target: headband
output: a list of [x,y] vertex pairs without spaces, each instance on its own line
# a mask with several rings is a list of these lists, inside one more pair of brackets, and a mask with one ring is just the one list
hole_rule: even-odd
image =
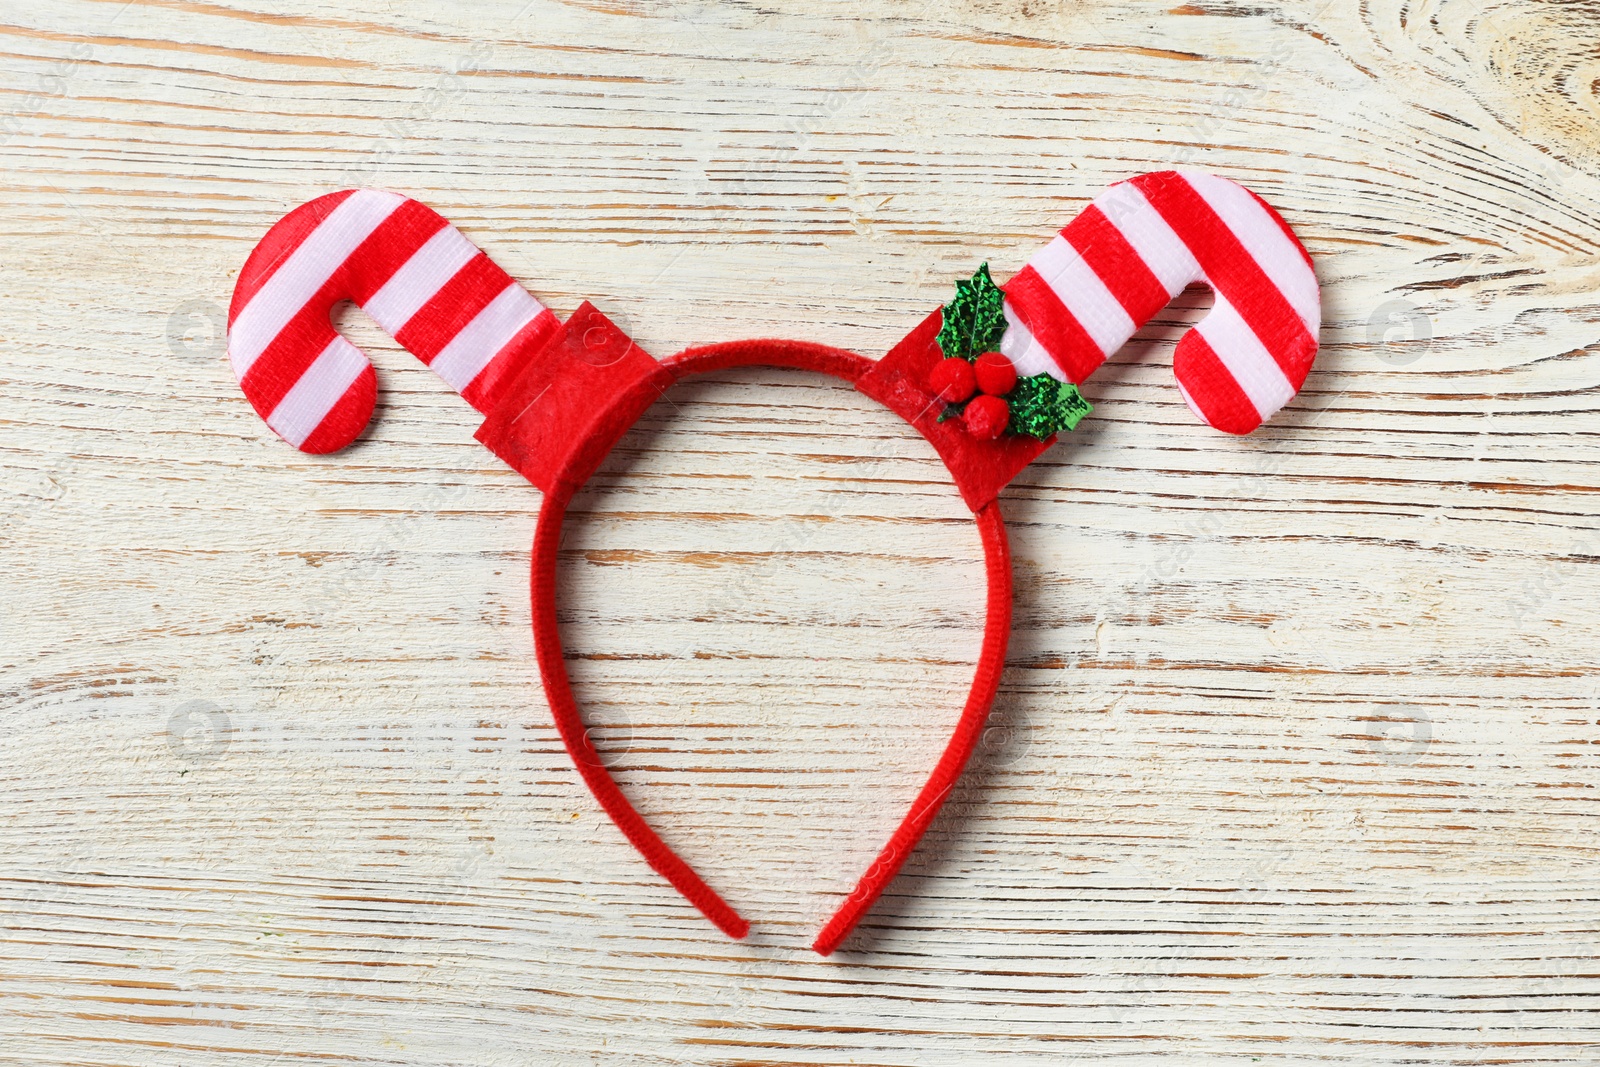
[[679,378],[737,366],[789,367],[839,377],[901,416],[935,447],[976,521],[985,553],[987,612],[981,651],[963,712],[931,775],[888,842],[813,943],[823,956],[835,950],[892,881],[950,794],[982,733],[1003,670],[1012,606],[1011,565],[997,497],[1005,485],[1091,409],[1076,387],[1184,288],[1200,282],[1213,290],[1214,306],[1177,344],[1172,365],[1180,393],[1201,420],[1228,433],[1249,433],[1298,392],[1316,354],[1321,300],[1310,257],[1279,214],[1246,188],[1215,175],[1185,170],[1145,174],[1109,187],[1002,287],[982,267],[880,360],[804,341],[758,340],[692,347],[665,359],[655,359],[587,302],[563,323],[438,214],[413,199],[377,190],[342,191],[313,200],[288,213],[263,237],[241,270],[229,314],[228,354],[246,397],[277,434],[305,453],[330,453],[352,442],[368,424],[376,398],[376,375],[366,356],[333,329],[335,305],[351,300],[485,416],[476,438],[544,493],[531,551],[532,620],[539,671],[555,724],[581,776],[599,803],[649,864],[724,932],[740,939],[749,924],[650,828],[618,788],[584,728],[564,664],[555,603],[557,549],[567,505],[627,429]]

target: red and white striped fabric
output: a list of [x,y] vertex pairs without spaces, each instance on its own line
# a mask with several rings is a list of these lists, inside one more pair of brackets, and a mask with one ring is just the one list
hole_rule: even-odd
[[1208,424],[1231,433],[1248,433],[1283,406],[1301,388],[1317,351],[1321,298],[1309,255],[1277,213],[1242,185],[1207,173],[1184,170],[1146,174],[1110,187],[1004,286],[1009,326],[1001,348],[1023,375],[1045,373],[1079,384],[1186,286],[1203,281],[1214,291],[1214,308],[1177,344],[1174,372],[1186,402]]
[[559,320],[432,209],[398,194],[373,190],[347,190],[315,199],[284,216],[263,238],[246,263],[236,287],[229,317],[229,356],[244,393],[273,430],[303,452],[326,453],[347,446],[369,422],[376,398],[376,378],[369,359],[334,330],[330,317],[334,305],[348,299],[358,304],[401,345],[419,357],[476,408],[487,413],[528,352],[534,351],[558,329]]

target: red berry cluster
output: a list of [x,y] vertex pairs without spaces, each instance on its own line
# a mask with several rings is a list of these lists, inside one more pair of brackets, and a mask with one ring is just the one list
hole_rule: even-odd
[[1010,360],[999,352],[991,351],[980,355],[973,362],[957,357],[945,358],[936,365],[930,376],[930,386],[937,398],[948,404],[959,404],[967,402],[961,416],[965,429],[975,437],[984,440],[994,440],[1005,430],[1010,418],[1009,406],[1003,397],[1016,386],[1017,374]]

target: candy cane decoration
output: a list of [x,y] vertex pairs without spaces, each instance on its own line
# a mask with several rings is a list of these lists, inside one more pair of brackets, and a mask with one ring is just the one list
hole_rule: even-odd
[[1001,349],[1023,375],[1045,373],[1078,385],[1186,286],[1203,281],[1214,290],[1214,307],[1176,346],[1173,370],[1185,402],[1208,424],[1234,434],[1248,433],[1283,406],[1302,386],[1316,353],[1320,314],[1319,290],[1308,253],[1274,210],[1241,185],[1207,173],[1184,170],[1145,174],[1110,187],[1005,285],[1007,329]]
[[329,317],[335,305],[347,299],[358,304],[401,345],[412,352],[479,410],[487,413],[526,353],[535,351],[560,327],[557,318],[432,209],[398,194],[373,190],[351,190],[320,197],[287,214],[264,237],[246,263],[236,287],[229,318],[228,354],[244,393],[273,430],[301,451],[324,454],[348,445],[368,423],[376,400],[376,378],[368,357],[334,330]]
[[335,193],[297,208],[273,227],[245,264],[230,313],[229,355],[246,395],[275,431],[304,452],[330,452],[354,440],[369,420],[376,396],[374,371],[364,355],[333,330],[329,315],[337,302],[351,299],[487,416],[475,437],[544,492],[534,540],[532,595],[535,647],[551,715],[586,784],[645,859],[721,929],[741,938],[749,924],[648,826],[598,759],[567,676],[556,601],[558,548],[566,509],[612,447],[674,380],[735,366],[783,366],[833,375],[896,412],[934,445],[980,527],[987,583],[984,643],[961,717],[925,785],[880,854],[818,936],[816,951],[831,953],[893,880],[955,786],[983,731],[1004,668],[1012,607],[1010,558],[997,498],[1004,486],[1089,409],[1074,388],[1190,283],[1207,283],[1216,305],[1177,345],[1173,366],[1183,397],[1205,422],[1232,433],[1248,433],[1298,392],[1316,354],[1320,309],[1317,282],[1306,252],[1273,209],[1233,182],[1202,173],[1169,171],[1139,176],[1109,189],[1002,288],[996,287],[985,266],[879,361],[812,343],[770,340],[701,346],[656,361],[588,304],[563,324],[434,211],[396,194],[366,190]]

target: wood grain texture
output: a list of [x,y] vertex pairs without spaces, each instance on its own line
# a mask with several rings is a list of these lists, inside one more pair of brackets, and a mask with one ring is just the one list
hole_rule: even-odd
[[[1254,3],[552,0],[348,5],[316,0],[8,0],[0,14],[0,158],[4,163],[0,328],[0,1065],[1144,1064],[1592,1064],[1600,1062],[1600,428],[1599,4],[1482,0]],[[243,400],[221,355],[220,316],[249,247],[282,212],[325,190],[374,183],[429,202],[563,315],[587,297],[660,356],[692,343],[779,334],[881,355],[985,258],[1007,276],[1108,181],[1184,161],[1245,181],[1283,211],[1315,255],[1326,301],[1324,352],[1300,399],[1251,439],[1229,439],[1195,423],[1170,383],[1171,344],[1205,304],[1190,293],[1090,383],[1096,413],[1005,494],[1018,564],[1019,615],[994,730],[925,845],[843,953],[823,962],[806,947],[916,791],[955,716],[980,639],[978,537],[928,446],[846,387],[804,375],[749,370],[682,383],[628,437],[575,506],[564,547],[566,632],[577,691],[624,786],[664,834],[757,925],[747,943],[729,943],[646,869],[584,791],[548,721],[533,669],[526,583],[535,491],[474,442],[468,407],[355,313],[345,326],[381,365],[380,417],[346,454],[308,459],[271,437]]]

